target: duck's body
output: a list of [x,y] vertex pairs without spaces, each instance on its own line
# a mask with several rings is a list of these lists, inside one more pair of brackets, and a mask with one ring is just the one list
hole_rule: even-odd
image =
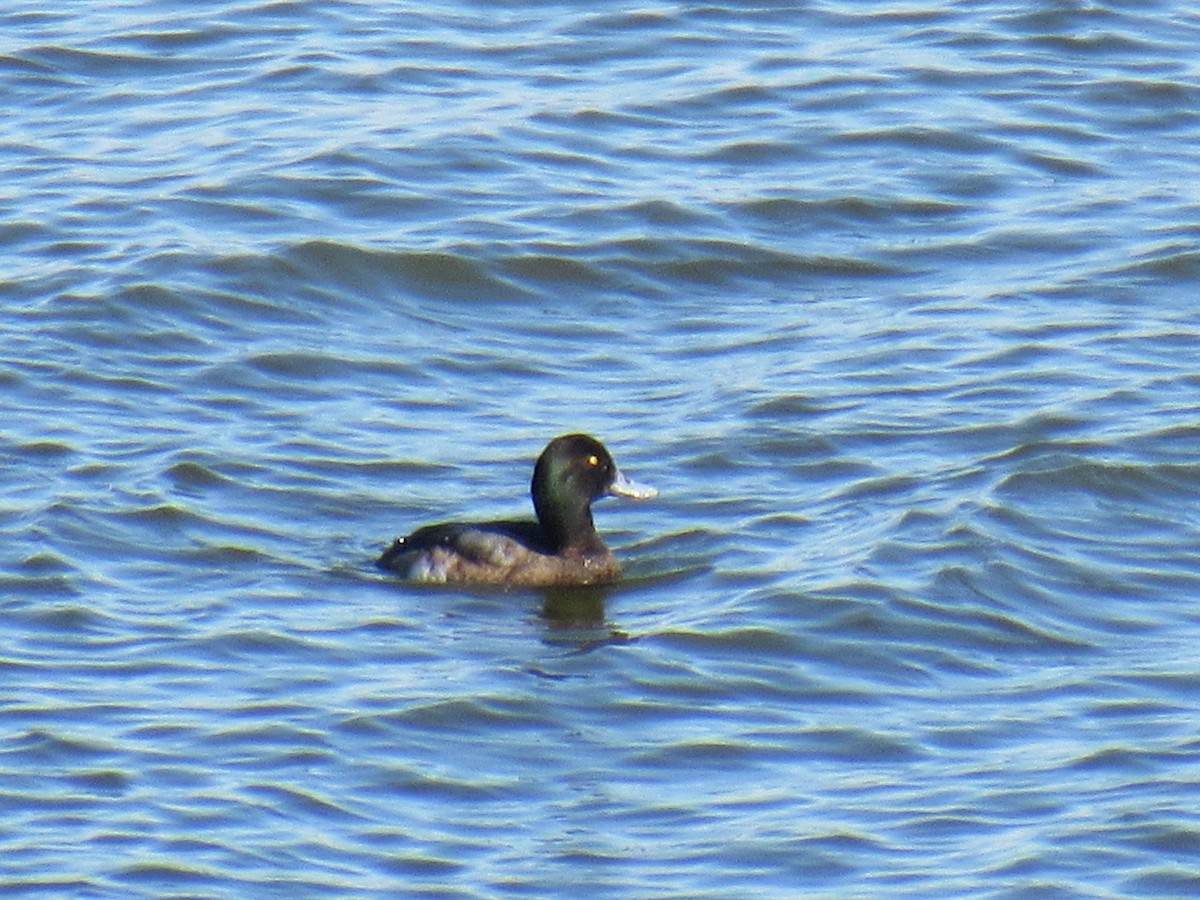
[[620,472],[602,444],[589,436],[576,434],[555,438],[537,460],[531,490],[538,521],[501,521],[481,523],[449,523],[426,526],[395,542],[377,561],[380,566],[415,581],[492,584],[528,586],[587,585],[613,582],[621,576],[621,566],[594,530],[590,502],[608,494],[647,499],[657,493],[628,481]]
[[571,548],[554,552],[538,523],[531,521],[498,521],[482,523],[449,523],[427,526],[396,542],[378,559],[381,566],[416,581],[433,582],[500,584],[519,586],[583,585],[613,582],[620,577],[622,570],[618,561],[603,543],[589,550]]

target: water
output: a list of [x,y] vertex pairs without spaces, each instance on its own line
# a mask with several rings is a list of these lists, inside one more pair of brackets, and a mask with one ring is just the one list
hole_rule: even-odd
[[[3,391],[0,583],[0,882],[9,895],[101,897],[882,896],[1179,896],[1200,894],[1200,413],[1200,191],[1200,18],[1188,3],[649,5],[603,11],[584,4],[137,3],[39,4],[15,0],[0,15]],[[523,514],[531,462],[552,435],[595,432],[630,474],[662,490],[654,503],[598,506],[598,525],[628,566],[623,585],[583,594],[412,589],[373,570],[372,559],[393,536],[445,517]]]

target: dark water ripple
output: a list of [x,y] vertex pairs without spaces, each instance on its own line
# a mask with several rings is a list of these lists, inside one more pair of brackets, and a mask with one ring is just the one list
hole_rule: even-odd
[[[1197,613],[1200,573],[1197,266],[1200,18],[1185,4],[672,6],[606,11],[563,4],[515,8],[246,2],[49,9],[21,0],[0,12],[2,210],[0,496],[0,885],[12,896],[628,896],[1189,896],[1200,891]],[[629,565],[625,583],[602,591],[542,594],[410,590],[376,574],[369,561],[390,537],[431,519],[519,511],[532,458],[550,435],[580,428],[604,437],[624,467],[663,491],[653,505],[598,507],[596,520]]]

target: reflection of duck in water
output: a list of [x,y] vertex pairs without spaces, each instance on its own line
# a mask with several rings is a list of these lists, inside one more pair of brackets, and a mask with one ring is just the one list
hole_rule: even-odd
[[496,584],[518,586],[566,586],[610,583],[620,578],[621,566],[595,531],[590,507],[592,502],[608,494],[643,499],[656,496],[657,490],[632,483],[619,471],[607,449],[596,439],[580,433],[556,437],[545,449],[535,465],[531,490],[537,521],[499,521],[483,523],[448,523],[426,526],[397,541],[378,559],[379,566],[416,581]]

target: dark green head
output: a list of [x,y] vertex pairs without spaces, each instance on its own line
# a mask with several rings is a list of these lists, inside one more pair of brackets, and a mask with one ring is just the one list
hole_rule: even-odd
[[555,438],[541,454],[535,467],[531,488],[534,506],[540,523],[557,551],[569,548],[587,551],[598,544],[589,504],[603,496],[614,495],[643,499],[656,496],[657,490],[632,483],[620,472],[608,451],[599,441],[585,434],[571,434]]

